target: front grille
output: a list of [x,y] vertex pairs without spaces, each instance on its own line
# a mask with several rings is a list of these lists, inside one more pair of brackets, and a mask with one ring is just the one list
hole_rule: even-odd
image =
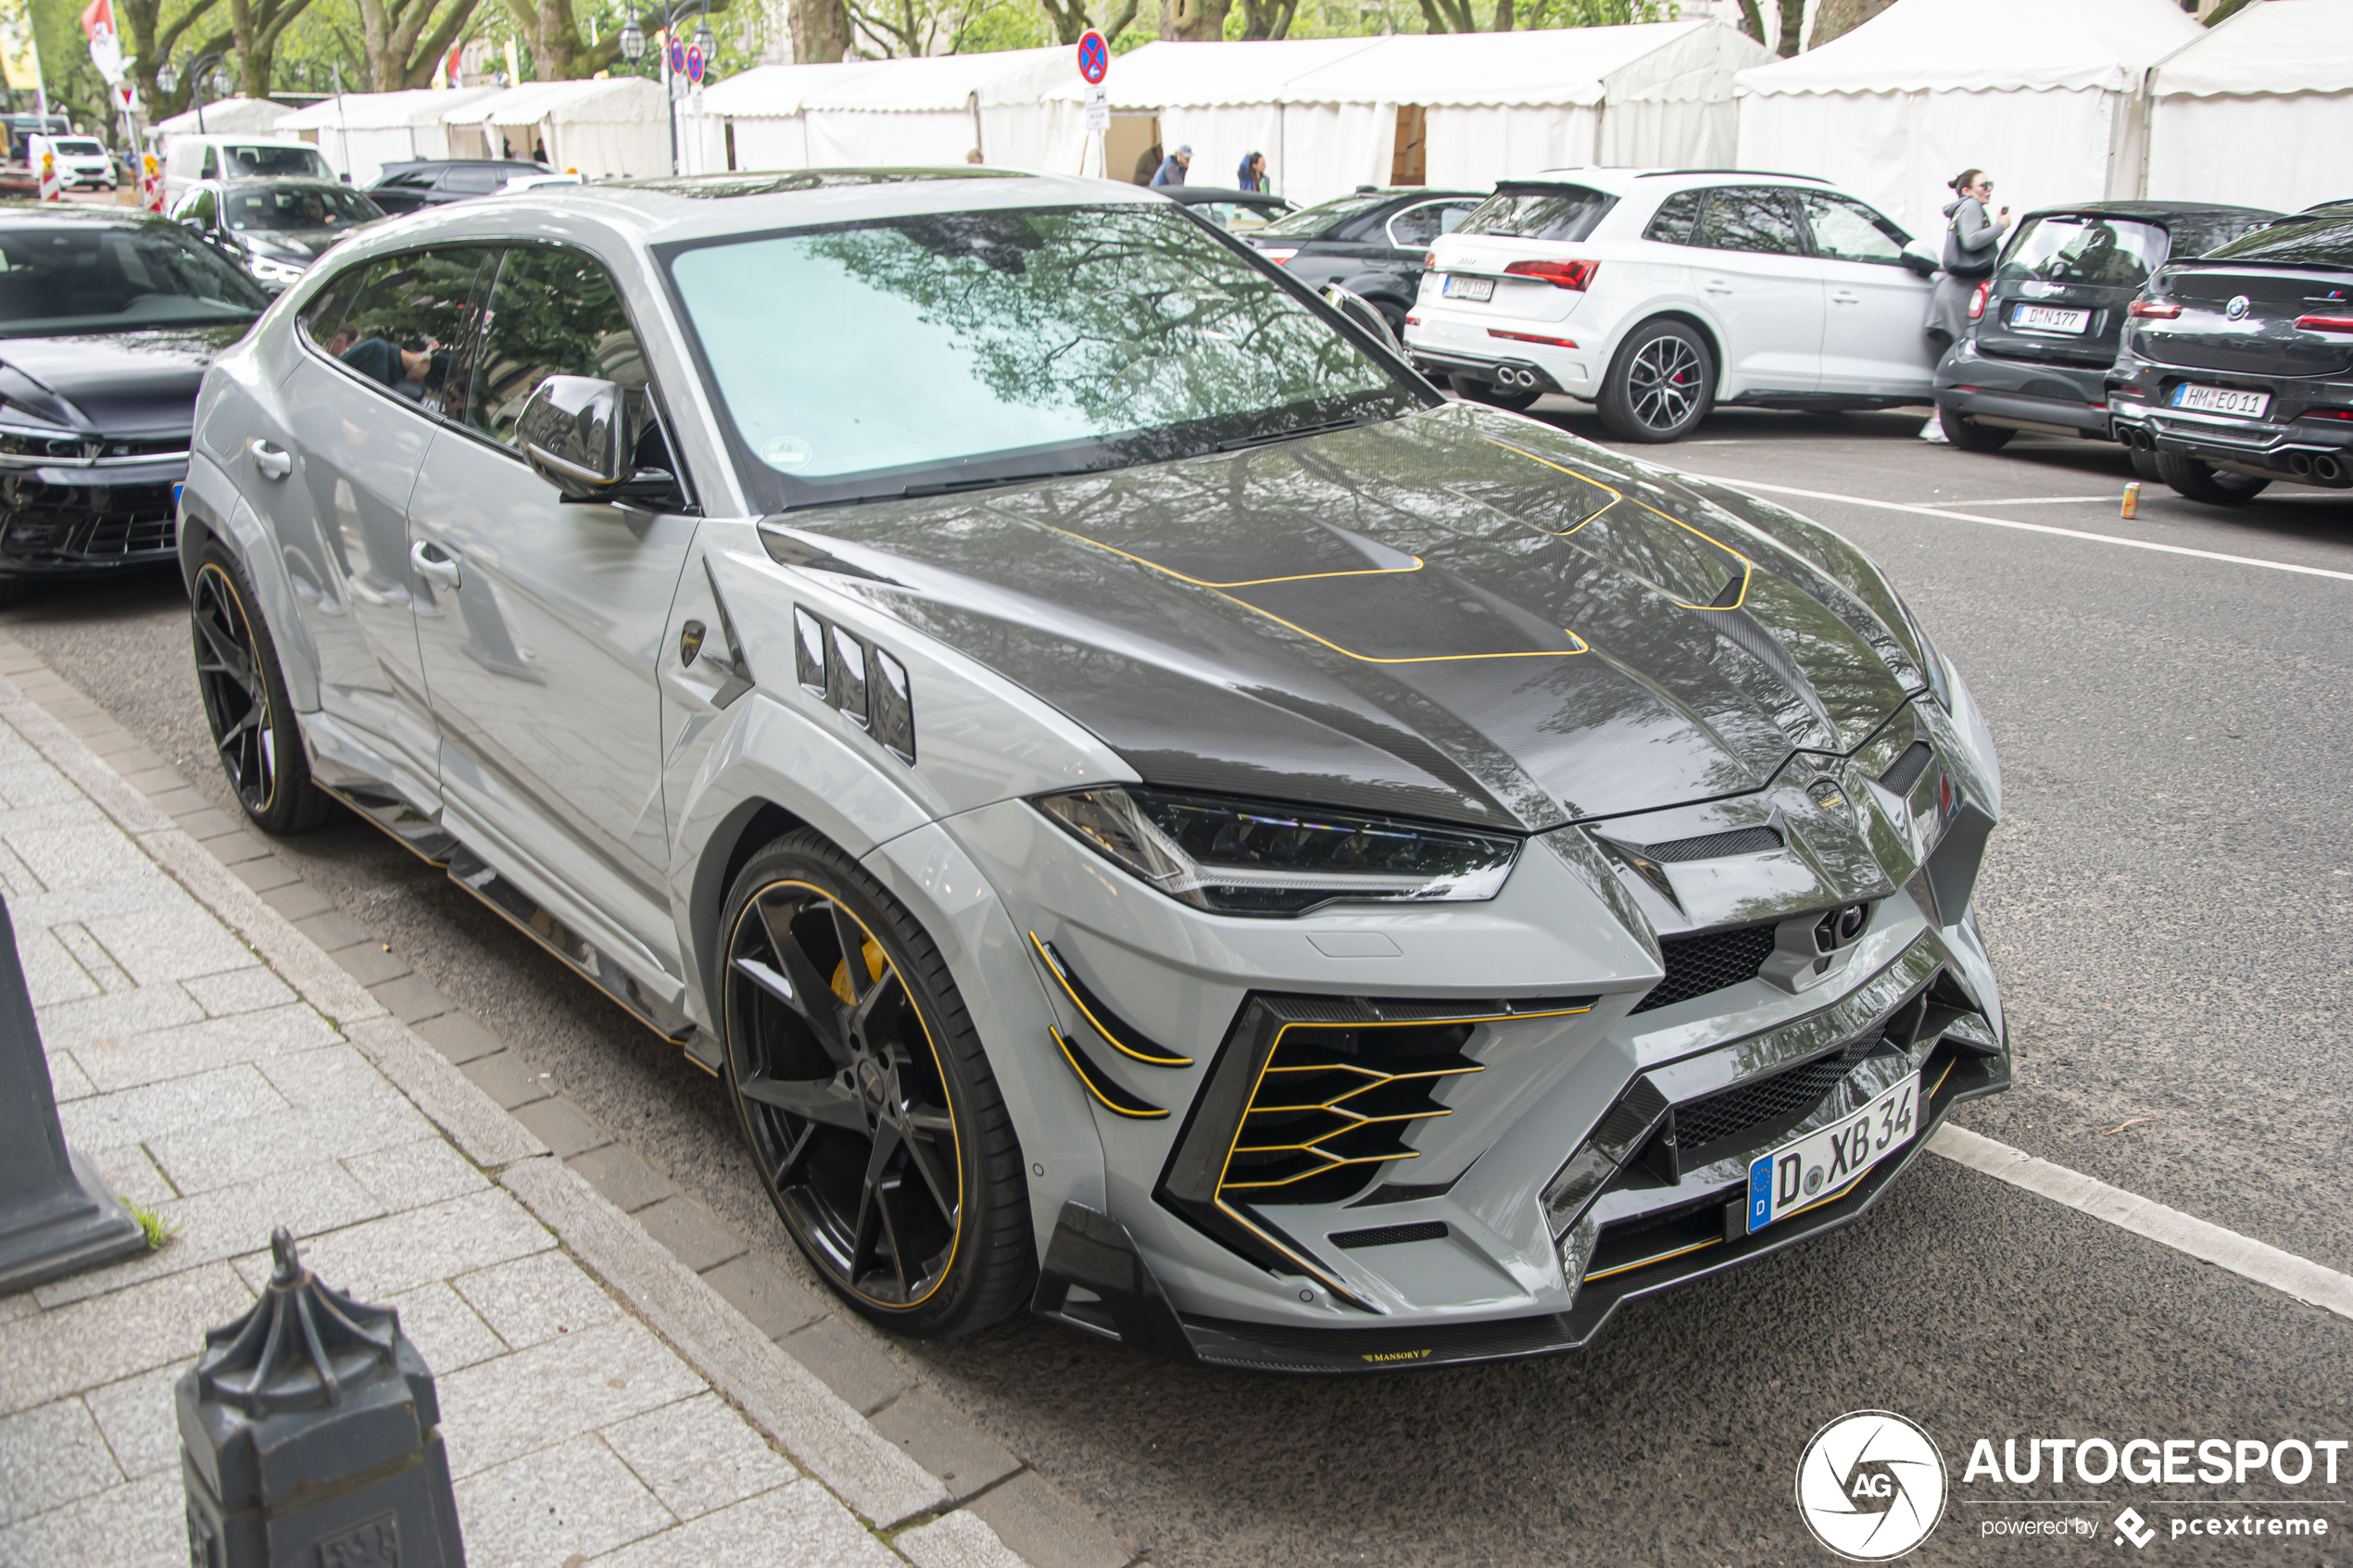
[[1647,859],[1658,863],[1677,863],[1766,852],[1782,847],[1785,841],[1779,830],[1769,826],[1755,826],[1648,846],[1642,851]]
[[1809,1115],[1846,1077],[1885,1032],[1882,1027],[1841,1051],[1821,1057],[1707,1098],[1676,1107],[1674,1116],[1677,1143],[1687,1160],[1696,1150],[1775,1123],[1789,1126]]
[[1664,939],[1660,945],[1666,971],[1664,977],[1631,1011],[1641,1013],[1723,989],[1755,977],[1775,947],[1776,933],[1771,923]]

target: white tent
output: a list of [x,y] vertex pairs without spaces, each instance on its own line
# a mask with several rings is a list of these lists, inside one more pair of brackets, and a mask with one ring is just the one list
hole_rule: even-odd
[[2353,174],[2345,164],[2346,135],[2353,126],[2353,4],[2344,0],[2259,0],[2157,65],[2149,79],[2149,143],[2145,190],[2155,198],[2217,201],[2297,210],[2322,201],[2353,195]]
[[1083,137],[1083,108],[1049,100],[1050,88],[1076,78],[1073,51],[1051,47],[965,55],[760,68],[706,90],[703,113],[732,127],[737,169],[962,164],[975,146],[989,163],[1012,168],[1063,168],[1076,173]]
[[544,146],[551,168],[575,170],[592,178],[646,177],[671,173],[671,148],[662,88],[655,82],[636,76],[595,80],[535,82],[510,88],[446,109],[440,117],[449,134],[449,157],[531,157],[535,146]]
[[[1362,182],[1387,184],[1418,109],[1425,141],[1424,183],[1481,188],[1507,176],[1576,165],[1700,166],[1730,162],[1736,135],[1730,89],[1735,72],[1772,59],[1762,46],[1722,22],[1701,20],[1512,32],[1390,37],[1288,83],[1287,151],[1294,171],[1319,199]],[[1302,137],[1299,109],[1310,106],[1325,111]],[[1351,111],[1369,110],[1369,145]],[[1319,155],[1302,169],[1302,152]]]
[[2021,213],[2034,205],[2138,194],[2145,132],[2143,80],[2146,69],[2202,31],[2171,0],[1898,0],[1888,10],[1818,50],[1740,73],[1736,81],[1741,166],[1829,177],[1881,207],[1933,244],[1940,242],[1946,181],[1965,168],[1982,167],[1996,182],[1995,204]]
[[235,97],[207,103],[152,124],[145,132],[160,154],[168,150],[170,140],[177,135],[203,133],[276,134],[275,128],[291,111],[271,100]]
[[499,89],[479,86],[443,91],[418,89],[333,96],[288,115],[276,125],[275,134],[301,137],[315,144],[332,166],[361,186],[374,182],[386,163],[450,157],[447,128],[442,117],[450,109],[486,98]]

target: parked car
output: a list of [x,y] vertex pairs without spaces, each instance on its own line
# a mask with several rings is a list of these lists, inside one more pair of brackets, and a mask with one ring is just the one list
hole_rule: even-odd
[[1935,383],[1941,427],[1954,445],[1971,451],[1997,450],[2020,430],[2115,440],[2106,385],[2130,304],[2153,271],[2173,257],[2193,257],[2265,224],[2279,214],[2264,209],[2200,203],[2116,201],[2079,204],[2028,213],[2004,247],[1993,276],[1979,285],[1970,307],[1971,327],[1937,366]]
[[1296,204],[1272,193],[1242,191],[1239,188],[1188,186],[1155,187],[1155,194],[1185,207],[1191,216],[1239,235],[1261,232],[1266,224],[1296,209]]
[[909,1335],[971,1330],[1025,1308],[1183,1359],[1277,1371],[1362,1371],[1549,1352],[1587,1342],[1620,1302],[1775,1251],[1867,1210],[1954,1105],[2011,1081],[1998,989],[1969,905],[2001,792],[1992,741],[1968,691],[1880,571],[1846,542],[1788,511],[1434,393],[1373,336],[1145,190],[963,169],[549,188],[366,232],[301,281],[207,380],[182,535],[206,715],[236,799],[269,832],[318,823],[338,797],[404,840],[716,1074],[788,1234],[851,1309]]
[[2106,387],[2119,435],[2153,461],[2158,476],[2186,497],[2220,505],[2244,502],[2278,481],[2338,490],[2353,487],[2353,205],[2338,204],[2280,220],[2194,259],[2168,262],[2133,302]]
[[19,597],[34,581],[170,561],[174,546],[174,491],[185,476],[197,385],[208,363],[245,331],[269,301],[254,282],[174,222],[123,208],[47,206],[0,213],[0,602]]
[[1517,409],[1552,392],[1594,402],[1610,432],[1632,442],[1665,442],[1688,434],[1717,403],[1801,409],[1872,408],[1927,400],[1936,355],[1922,329],[1934,258],[1869,204],[1818,180],[1737,171],[1580,169],[1504,182],[1453,232],[1439,236],[1404,338],[1417,363],[1468,396]]
[[1484,193],[1415,188],[1365,189],[1287,215],[1251,234],[1251,242],[1263,253],[1314,285],[1334,282],[1373,304],[1387,320],[1392,334],[1402,337],[1431,245],[1487,199]]
[[171,212],[173,219],[219,247],[272,295],[298,278],[318,256],[363,225],[384,217],[384,212],[364,194],[336,182],[281,179],[199,182]]
[[500,192],[513,179],[551,174],[544,165],[506,159],[437,159],[385,164],[379,178],[365,192],[385,213],[396,215]]
[[197,133],[173,136],[169,145],[164,162],[166,211],[172,210],[196,182],[207,180],[289,177],[335,181],[340,177],[315,146],[299,140],[230,133]]
[[104,144],[93,136],[67,135],[31,139],[28,144],[37,164],[37,151],[44,147],[53,155],[61,185],[68,190],[114,190],[118,182],[113,160]]

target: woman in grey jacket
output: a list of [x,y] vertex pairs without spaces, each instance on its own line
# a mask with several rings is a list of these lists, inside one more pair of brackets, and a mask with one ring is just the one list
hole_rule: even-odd
[[1932,291],[1923,329],[1944,346],[1959,338],[1969,328],[1969,304],[1978,283],[1991,275],[2010,215],[2007,206],[1989,218],[1986,204],[1994,186],[1981,169],[1968,169],[1949,183],[1957,198],[1944,209],[1947,221],[1942,269]]

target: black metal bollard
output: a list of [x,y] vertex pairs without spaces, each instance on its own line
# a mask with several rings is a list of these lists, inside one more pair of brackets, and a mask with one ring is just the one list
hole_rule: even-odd
[[207,1350],[175,1390],[193,1568],[462,1568],[464,1557],[431,1374],[388,1309],[362,1305],[319,1283],[301,1264],[290,1234],[283,1226],[272,1234],[273,1274],[264,1298],[246,1317],[207,1334]]
[[53,1085],[5,901],[0,899],[0,1295],[8,1294],[138,1251],[145,1246],[144,1232],[94,1172],[69,1149],[62,1137]]

